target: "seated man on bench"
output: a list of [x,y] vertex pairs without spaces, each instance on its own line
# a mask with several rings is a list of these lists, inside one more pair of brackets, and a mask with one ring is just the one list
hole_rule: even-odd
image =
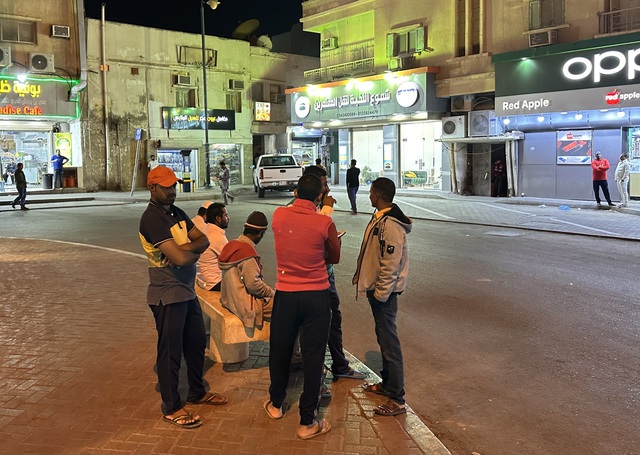
[[255,211],[249,215],[244,227],[243,234],[237,239],[226,244],[219,255],[218,264],[222,272],[221,291],[221,296],[220,300],[223,307],[239,317],[245,327],[250,329],[262,327],[264,319],[270,319],[273,303],[272,299],[275,294],[275,290],[266,284],[263,279],[260,258],[255,248],[264,236],[268,227],[267,217],[261,212]]

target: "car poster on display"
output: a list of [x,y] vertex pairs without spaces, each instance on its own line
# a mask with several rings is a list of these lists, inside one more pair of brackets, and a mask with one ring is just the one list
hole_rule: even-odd
[[592,156],[592,130],[573,130],[571,131],[557,131],[557,138],[556,148],[557,160],[557,164],[583,164],[590,165]]

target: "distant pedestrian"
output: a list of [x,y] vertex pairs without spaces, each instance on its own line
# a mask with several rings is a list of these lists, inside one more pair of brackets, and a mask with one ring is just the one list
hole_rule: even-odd
[[7,165],[3,177],[5,184],[8,183],[8,180],[10,176],[11,181],[11,185],[15,185],[15,179],[16,165],[13,159],[10,159],[10,161]]
[[627,154],[622,154],[619,162],[616,168],[615,173],[615,179],[621,198],[621,202],[620,207],[627,207],[629,199],[628,187],[629,181],[629,177],[631,165],[629,158]]
[[338,263],[340,258],[340,244],[335,226],[330,217],[317,213],[317,207],[323,192],[322,181],[313,175],[303,175],[298,181],[295,200],[292,206],[276,208],[272,222],[274,235],[277,269],[276,291],[272,316],[270,337],[269,367],[271,383],[269,390],[270,400],[264,403],[264,408],[270,418],[279,419],[283,414],[282,406],[286,397],[293,346],[300,328],[304,327],[300,342],[302,347],[304,380],[303,391],[299,401],[300,419],[296,434],[299,439],[309,439],[328,432],[332,427],[326,419],[317,420],[316,416],[331,315],[327,263]]
[[412,222],[393,201],[395,193],[395,185],[392,180],[383,177],[375,180],[371,185],[369,198],[376,211],[366,229],[357,262],[357,267],[352,282],[357,288],[358,295],[367,297],[371,308],[375,324],[375,330],[382,357],[381,383],[363,385],[363,389],[368,392],[389,397],[389,401],[373,410],[377,415],[394,416],[406,412],[404,384],[404,367],[401,346],[397,330],[397,298],[405,289],[408,272],[408,251],[406,235],[412,230]]
[[593,189],[598,207],[601,207],[600,193],[599,189],[602,188],[602,192],[610,207],[615,205],[611,201],[608,186],[607,175],[610,165],[607,159],[601,157],[601,152],[597,151],[595,155],[595,160],[591,161],[593,184]]
[[492,171],[493,177],[493,181],[494,191],[495,197],[507,197],[507,177],[506,173],[505,166],[502,159],[497,159],[494,163]]
[[64,165],[70,160],[66,157],[61,155],[60,149],[56,149],[56,154],[52,157],[51,162],[53,163],[54,175],[55,173],[54,180],[54,189],[58,187],[58,181],[61,189],[63,188],[63,171]]
[[159,163],[156,159],[156,156],[154,155],[150,155],[150,159],[147,165],[150,171],[151,170],[155,169],[158,165],[159,167]]
[[230,185],[230,172],[226,165],[224,161],[219,162],[220,170],[217,177],[221,190],[224,204],[228,204],[234,201],[234,197],[228,193]]
[[27,183],[25,175],[23,171],[23,163],[18,163],[14,174],[15,178],[16,188],[18,192],[18,196],[13,200],[12,204],[12,208],[15,208],[16,204],[20,204],[21,210],[29,210],[26,206],[26,201]]
[[322,160],[321,158],[317,158],[315,161],[315,166],[319,167],[325,170],[327,169],[322,165]]
[[168,167],[159,166],[149,172],[147,180],[150,193],[150,203],[140,219],[139,234],[143,248],[147,255],[150,281],[147,294],[147,302],[154,316],[158,335],[156,362],[159,388],[163,403],[163,419],[167,422],[182,428],[196,428],[202,425],[200,417],[184,409],[178,390],[180,365],[183,356],[187,367],[188,394],[186,401],[191,404],[223,405],[227,402],[226,398],[214,392],[206,392],[203,378],[204,356],[206,341],[206,334],[200,305],[194,290],[196,270],[195,263],[209,244],[206,236],[196,228],[185,212],[174,205],[176,197],[176,183],[182,183]]
[[360,169],[356,167],[357,161],[352,158],[350,166],[346,173],[346,180],[348,197],[351,205],[351,213],[355,215],[357,214],[357,206],[356,199],[357,193],[359,189],[359,181]]

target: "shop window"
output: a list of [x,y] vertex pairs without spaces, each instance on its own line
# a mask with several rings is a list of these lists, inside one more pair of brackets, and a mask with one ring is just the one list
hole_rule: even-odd
[[183,108],[192,107],[196,107],[196,89],[176,89],[176,106]]
[[564,0],[529,0],[529,26],[530,30],[535,30],[547,27],[557,26],[563,24],[564,20]]
[[226,94],[226,108],[229,110],[233,110],[237,113],[242,113],[242,103],[241,92],[230,92]]
[[36,44],[36,22],[26,21],[20,21],[8,19],[0,19],[0,41],[14,42]]

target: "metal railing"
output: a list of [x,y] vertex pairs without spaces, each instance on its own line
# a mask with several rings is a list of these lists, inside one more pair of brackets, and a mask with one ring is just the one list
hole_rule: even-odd
[[608,34],[626,32],[632,31],[640,29],[640,6],[606,12],[598,12],[599,20],[599,34]]
[[339,79],[369,75],[374,74],[374,58],[367,58],[359,60],[318,68],[304,72],[305,83],[310,84],[328,82]]

